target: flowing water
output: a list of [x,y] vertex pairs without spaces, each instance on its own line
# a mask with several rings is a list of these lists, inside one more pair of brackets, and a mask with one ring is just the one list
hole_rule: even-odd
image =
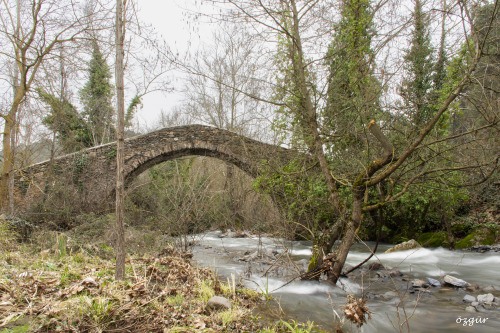
[[[198,244],[194,249],[194,258],[202,265],[209,266],[217,270],[220,275],[228,277],[232,274],[243,278],[243,283],[248,287],[268,293],[278,301],[285,314],[302,322],[313,321],[321,326],[327,332],[335,331],[337,314],[341,317],[347,294],[364,295],[368,298],[368,307],[372,313],[372,319],[360,328],[349,324],[344,326],[344,331],[359,332],[399,332],[399,326],[403,325],[403,331],[407,333],[406,318],[411,332],[500,332],[500,309],[496,307],[487,307],[476,313],[465,312],[466,304],[461,301],[466,294],[474,296],[487,293],[482,291],[467,292],[460,288],[443,287],[439,288],[429,288],[430,292],[410,294],[406,287],[409,282],[388,278],[377,277],[371,271],[366,274],[357,273],[356,278],[342,279],[335,287],[325,282],[307,281],[295,281],[281,288],[278,288],[290,280],[290,270],[278,270],[279,264],[289,258],[299,267],[304,267],[311,254],[309,241],[286,241],[278,239],[262,237],[232,238],[220,238],[221,233],[217,231],[208,233],[200,237]],[[384,266],[399,270],[410,280],[432,278],[442,281],[444,275],[449,274],[483,288],[489,286],[495,287],[497,291],[492,293],[500,299],[500,254],[493,252],[483,254],[463,251],[450,251],[442,248],[410,250],[385,254],[390,245],[380,245],[377,254],[370,261],[380,261]],[[354,265],[365,259],[369,252],[368,248],[362,244],[355,244],[349,254],[346,265]],[[246,262],[239,260],[256,253],[267,253],[267,262],[258,261]],[[278,257],[278,262],[272,268],[275,274],[268,278],[261,276]],[[289,250],[281,257],[276,253],[283,253],[285,249]],[[472,326],[470,317],[475,320]],[[373,247],[372,243],[366,245]]]

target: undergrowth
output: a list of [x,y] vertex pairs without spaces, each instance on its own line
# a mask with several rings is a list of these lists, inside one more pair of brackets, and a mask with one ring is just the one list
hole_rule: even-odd
[[[251,313],[251,309],[259,299],[259,294],[244,289],[239,285],[219,281],[215,273],[205,268],[196,267],[172,247],[166,247],[160,255],[131,255],[127,261],[127,280],[121,281],[114,280],[114,260],[84,248],[77,249],[74,243],[70,248],[62,234],[52,235],[52,243],[45,238],[45,249],[38,243],[17,243],[15,234],[1,224],[0,232],[0,332],[175,332],[197,331],[228,332],[258,332],[262,327]],[[214,295],[224,296],[231,300],[232,308],[224,310],[215,310],[207,307],[207,300]]]

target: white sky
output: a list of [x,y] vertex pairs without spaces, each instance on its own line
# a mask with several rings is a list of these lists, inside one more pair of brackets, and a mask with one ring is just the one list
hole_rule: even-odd
[[[190,49],[196,49],[198,46],[202,37],[205,39],[210,37],[213,25],[198,20],[194,22],[186,8],[199,8],[200,4],[200,0],[138,0],[137,2],[140,20],[147,24],[151,24],[164,39],[169,47],[173,50],[178,51],[182,54]],[[172,81],[172,86],[177,92],[165,94],[161,93],[153,93],[146,96],[143,101],[143,108],[137,113],[136,118],[140,126],[150,128],[155,126],[162,110],[167,112],[180,103],[182,99],[182,95],[178,92],[182,87],[182,82],[181,75],[174,73],[168,73],[168,79]],[[208,8],[206,5],[201,7],[202,8]]]

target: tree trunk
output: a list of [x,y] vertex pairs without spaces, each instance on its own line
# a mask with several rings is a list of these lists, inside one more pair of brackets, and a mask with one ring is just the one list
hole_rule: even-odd
[[116,244],[116,261],[115,276],[116,280],[123,280],[125,277],[125,259],[124,216],[124,125],[124,115],[125,113],[124,100],[124,35],[125,31],[123,19],[123,15],[122,0],[117,0],[115,33],[116,31],[116,75],[117,103],[117,163],[116,186],[116,231],[117,235]]
[[14,100],[8,115],[4,117],[5,122],[4,127],[2,144],[3,146],[3,152],[4,160],[0,177],[0,209],[6,209],[5,205],[8,204],[9,196],[9,178],[13,169],[12,158],[12,142],[11,137],[13,130],[16,126],[15,121],[18,110],[25,94],[25,91],[21,84],[14,97]]
[[234,165],[230,163],[226,163],[226,170],[227,174],[225,187],[228,191],[230,203],[230,207],[231,213],[230,220],[234,227],[238,228],[242,227],[242,222],[243,224],[242,218],[239,212],[240,210],[239,203],[236,197],[235,185],[234,172]]
[[335,262],[331,278],[333,283],[336,283],[341,273],[351,246],[354,243],[357,230],[359,227],[363,218],[362,211],[364,195],[365,190],[364,187],[354,187],[353,203],[351,217],[347,224],[345,233],[342,239],[342,242],[339,248],[335,257]]

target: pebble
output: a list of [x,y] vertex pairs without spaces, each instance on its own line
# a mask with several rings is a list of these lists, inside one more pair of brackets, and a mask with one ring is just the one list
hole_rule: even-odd
[[402,274],[399,270],[391,270],[389,273],[390,276],[393,277],[399,277],[403,276],[403,272]]
[[370,263],[368,267],[368,270],[372,270],[373,271],[385,269],[385,268],[381,263],[377,262],[372,262],[374,263]]

